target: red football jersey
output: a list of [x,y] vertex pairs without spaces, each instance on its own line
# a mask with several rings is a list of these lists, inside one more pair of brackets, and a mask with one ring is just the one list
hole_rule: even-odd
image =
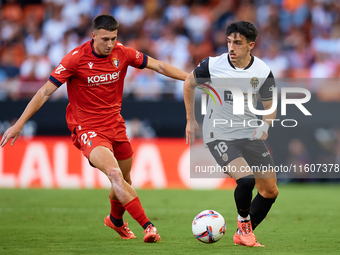
[[146,67],[148,59],[146,55],[123,45],[117,41],[114,48],[109,56],[101,56],[95,53],[93,46],[93,41],[89,41],[73,50],[65,56],[51,74],[49,80],[58,87],[67,81],[67,87],[69,102],[67,107],[66,118],[68,126],[71,131],[77,126],[98,127],[112,127],[122,120],[120,113],[122,101],[122,96],[125,76],[129,65],[141,69]]

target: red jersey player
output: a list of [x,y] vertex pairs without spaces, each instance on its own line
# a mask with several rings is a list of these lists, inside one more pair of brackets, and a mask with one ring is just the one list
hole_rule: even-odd
[[67,86],[69,101],[66,116],[68,126],[72,134],[72,140],[74,144],[88,159],[90,164],[97,168],[107,175],[111,183],[110,195],[111,213],[104,220],[105,225],[113,229],[124,239],[137,238],[123,221],[123,215],[126,210],[144,229],[144,242],[157,242],[161,240],[157,230],[147,217],[136,193],[131,184],[130,173],[132,162],[132,149],[126,134],[125,122],[120,114],[124,81],[128,65],[138,68],[148,68],[169,77],[184,81],[188,74],[164,62],[158,61],[135,50],[124,46],[117,41],[118,23],[111,15],[100,15],[94,19],[94,30],[92,34],[92,40],[76,48],[64,57],[52,73],[48,81],[37,92],[30,102],[17,122],[5,132],[0,143],[2,148],[13,137],[11,145],[13,145],[26,121],[30,118],[63,83],[67,81]]

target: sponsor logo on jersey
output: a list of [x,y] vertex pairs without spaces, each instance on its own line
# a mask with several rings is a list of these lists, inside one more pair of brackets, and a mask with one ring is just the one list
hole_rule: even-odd
[[136,58],[138,59],[140,55],[140,52],[136,51]]
[[265,157],[270,155],[270,152],[268,151],[261,154],[263,155],[261,156]]
[[59,73],[66,70],[66,69],[62,64],[58,64],[60,65],[56,68],[55,73],[57,74],[61,74]]
[[74,55],[78,53],[78,51],[75,51],[71,54]]
[[90,68],[91,69],[92,69],[93,63],[94,62],[89,62],[88,65]]
[[93,84],[101,82],[115,81],[119,79],[119,76],[121,71],[117,72],[109,73],[105,74],[97,75],[89,77],[87,77],[88,79],[88,84]]
[[113,67],[114,65],[117,69],[119,65],[119,60],[117,58],[113,58],[112,61]]
[[252,77],[250,81],[251,86],[255,89],[259,84],[259,79],[256,77]]
[[227,102],[233,102],[233,95],[231,91],[229,91],[225,90],[224,93],[224,101]]

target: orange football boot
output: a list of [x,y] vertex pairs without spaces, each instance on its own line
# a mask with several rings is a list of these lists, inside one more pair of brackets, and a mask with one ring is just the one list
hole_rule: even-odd
[[161,238],[157,231],[156,227],[154,227],[151,223],[144,231],[145,235],[143,239],[145,243],[151,243],[160,242],[161,240]]
[[256,242],[256,238],[252,230],[251,220],[239,222],[241,221],[237,220],[238,231],[236,231],[236,232],[233,239],[235,244],[239,244],[247,246],[254,246]]
[[104,218],[104,224],[109,227],[113,229],[119,234],[122,239],[135,239],[136,237],[132,231],[128,228],[128,224],[127,221],[122,225],[124,226],[119,227],[115,226],[112,222],[110,218],[110,215],[109,215]]
[[[240,236],[238,233],[238,232],[237,230],[233,238],[234,243],[235,245],[239,244],[237,245],[241,245],[245,246],[244,245],[241,241]],[[253,247],[265,247],[265,245],[262,245],[256,240],[255,245],[254,243]]]

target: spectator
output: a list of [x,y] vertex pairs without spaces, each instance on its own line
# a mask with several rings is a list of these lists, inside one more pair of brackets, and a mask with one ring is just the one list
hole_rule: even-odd
[[21,26],[9,20],[4,20],[0,23],[2,23],[0,27],[0,37],[2,46],[4,44],[6,44],[7,45],[15,42],[21,39],[20,36],[20,34]]
[[280,49],[278,44],[274,42],[272,42],[271,44],[270,42],[267,52],[267,56],[266,56],[262,59],[270,68],[273,73],[274,77],[279,78],[286,78],[287,76],[288,64],[288,60],[286,56],[280,54]]
[[[316,52],[315,58],[315,62],[312,65],[310,69],[310,78],[330,78],[334,77],[336,69],[336,65],[333,61],[329,60],[325,54],[320,52]],[[313,89],[318,89],[316,88],[315,88]]]
[[19,24],[22,22],[23,15],[23,11],[18,1],[19,0],[7,0],[5,4],[2,6],[1,7],[1,15],[2,19],[10,21],[14,23]]
[[291,27],[292,26],[297,25],[295,26],[301,27],[307,18],[308,16],[310,6],[308,4],[308,0],[282,0],[282,7],[283,7],[280,13],[280,26],[283,31],[288,32]]
[[47,57],[40,57],[36,55],[28,55],[27,59],[24,61],[20,67],[20,79],[21,81],[19,90],[20,96],[24,98],[28,98],[32,97],[35,93],[44,83],[49,76],[52,70],[51,64]]
[[161,18],[161,13],[157,11],[152,13],[145,19],[143,27],[144,36],[146,36],[154,40],[156,40],[160,38],[163,27],[162,21]]
[[113,10],[112,14],[120,24],[119,30],[120,36],[122,36],[125,38],[137,37],[142,27],[142,25],[141,21],[143,20],[144,16],[144,10],[142,5],[136,4],[134,0],[121,0],[119,5]]
[[92,18],[94,18],[99,15],[102,14],[110,14],[112,10],[112,5],[110,0],[96,0],[94,4],[94,7],[92,11]]
[[171,25],[164,25],[163,32],[161,38],[155,42],[155,48],[157,56],[160,60],[164,60],[180,69],[184,69],[189,58],[188,50],[189,40],[186,36],[178,34],[175,30]]
[[3,55],[0,62],[0,100],[4,100],[7,98],[17,99],[18,95],[17,90],[18,92],[19,80],[19,68],[16,67],[14,62],[10,51],[6,51]]
[[75,28],[79,26],[81,22],[81,16],[84,15],[90,15],[90,14],[92,7],[91,1],[79,0],[71,0],[66,2],[61,11],[62,19],[66,21],[69,24],[71,28]]
[[43,36],[47,39],[48,43],[54,43],[60,40],[62,40],[64,34],[69,28],[70,24],[66,22],[66,21],[62,19],[61,13],[63,6],[64,5],[54,5],[54,6],[52,10],[52,17],[44,22],[43,27]]
[[232,22],[235,18],[235,14],[234,9],[235,1],[231,0],[226,0],[228,1],[220,1],[212,10],[214,22],[213,26],[215,31],[225,31],[227,24]]
[[155,74],[155,72],[147,70],[148,71],[142,72],[138,72],[138,73],[134,78],[132,82],[133,82],[134,86],[134,93],[133,91],[134,96],[137,100],[141,100],[156,101],[160,99],[162,95],[162,90],[163,90],[162,86],[163,84],[159,78],[159,76]]
[[197,4],[193,4],[190,8],[190,12],[189,16],[185,18],[184,22],[184,26],[188,32],[189,36],[194,43],[200,43],[204,40],[207,33],[211,26],[211,22],[208,15],[204,11],[202,7],[202,5]]
[[48,57],[53,67],[56,67],[59,63],[61,59],[61,55],[62,57],[75,48],[79,45],[78,40],[78,35],[71,31],[69,31],[64,34],[63,40],[56,42],[51,45],[48,53]]
[[42,32],[40,27],[34,26],[33,28],[32,26],[30,33],[26,36],[25,41],[25,49],[27,54],[30,55],[42,56],[46,54],[48,45],[47,40],[42,36]]
[[330,30],[333,22],[336,16],[336,14],[330,8],[330,4],[326,2],[316,1],[314,5],[311,10],[311,13],[312,21],[316,30]]
[[[185,70],[189,60],[189,53],[188,48],[189,44],[189,40],[186,36],[176,33],[174,27],[169,24],[164,26],[163,32],[161,38],[156,41],[155,44],[156,58],[168,63],[180,69]],[[176,87],[174,86],[175,82],[171,79],[162,77],[161,75],[160,79],[164,82],[164,93],[169,94],[174,94]],[[183,83],[180,83],[181,88]]]
[[184,0],[171,0],[169,6],[167,6],[164,12],[164,17],[167,23],[171,23],[174,27],[182,27],[183,25],[184,20],[189,14],[189,10],[188,6],[184,4]]
[[92,20],[89,15],[81,14],[80,17],[80,21],[79,25],[75,28],[72,30],[77,33],[78,36],[81,41],[87,41],[91,38],[89,38],[91,35],[91,26]]

